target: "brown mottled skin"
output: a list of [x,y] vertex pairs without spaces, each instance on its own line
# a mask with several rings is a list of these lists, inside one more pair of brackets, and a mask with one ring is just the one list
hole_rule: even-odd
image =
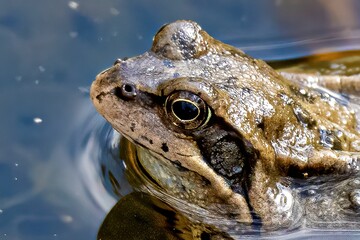
[[[354,112],[347,106],[340,104],[329,94],[313,90],[285,78],[261,60],[251,58],[238,49],[213,39],[193,21],[178,21],[162,27],[155,36],[151,50],[141,55],[125,60],[118,60],[113,66],[98,75],[91,88],[91,98],[98,112],[106,118],[116,130],[143,149],[139,157],[144,168],[167,193],[185,201],[216,212],[221,204],[223,210],[222,214],[231,213],[238,222],[252,223],[256,214],[264,227],[269,229],[289,226],[303,213],[298,210],[300,200],[297,192],[293,191],[289,179],[296,178],[304,179],[314,176],[330,174],[356,174],[359,170],[360,137]],[[182,122],[166,109],[170,98],[177,90],[198,98],[205,110],[205,114],[196,119],[203,123],[196,127],[197,122],[186,121]]]

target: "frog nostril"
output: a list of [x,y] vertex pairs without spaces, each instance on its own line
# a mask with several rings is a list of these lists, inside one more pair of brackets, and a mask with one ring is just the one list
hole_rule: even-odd
[[133,85],[129,84],[124,84],[122,87],[123,91],[127,94],[131,94],[135,93],[135,87]]
[[127,84],[123,84],[121,87],[117,87],[114,89],[114,93],[117,97],[128,100],[130,99],[134,99],[136,96],[136,89],[134,85],[126,83]]

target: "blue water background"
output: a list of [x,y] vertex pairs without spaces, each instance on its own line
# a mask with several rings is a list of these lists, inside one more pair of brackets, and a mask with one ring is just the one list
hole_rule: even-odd
[[59,1],[39,0],[0,0],[0,173],[0,239],[20,240],[65,239],[95,239],[99,225],[113,202],[101,190],[101,182],[97,181],[96,162],[88,160],[97,154],[98,149],[89,144],[90,136],[96,135],[95,128],[102,125],[104,120],[93,109],[88,96],[89,87],[98,72],[111,65],[116,58],[138,55],[150,48],[153,36],[161,25],[180,19],[190,19],[196,21],[213,36],[227,43],[238,46],[254,57],[269,59],[281,59],[292,58],[320,52],[360,49],[360,0],[258,0],[192,1],[188,0],[176,1],[156,0],[152,1],[108,0]]

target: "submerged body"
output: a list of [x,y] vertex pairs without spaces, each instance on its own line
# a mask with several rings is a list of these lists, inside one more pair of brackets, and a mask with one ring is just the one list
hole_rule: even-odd
[[[190,21],[178,21],[161,28],[155,37],[151,50],[142,55],[124,60],[117,60],[113,66],[98,75],[91,89],[91,98],[96,108],[111,124],[115,129],[144,150],[138,152],[142,167],[157,185],[167,194],[188,203],[245,224],[260,223],[264,229],[275,229],[301,224],[301,217],[307,214],[302,207],[304,196],[297,191],[292,179],[299,179],[303,182],[320,186],[334,176],[358,176],[360,169],[360,136],[354,111],[345,103],[341,103],[324,90],[311,89],[297,79],[291,81],[271,68],[264,62],[245,55],[242,51],[213,39],[195,23]],[[356,198],[360,184],[353,184],[353,188],[340,199],[334,200],[334,206],[346,198],[352,211],[351,216],[359,216],[360,197]],[[328,209],[329,205],[317,206],[310,203],[312,211],[331,211],[325,218],[338,218],[337,214]]]

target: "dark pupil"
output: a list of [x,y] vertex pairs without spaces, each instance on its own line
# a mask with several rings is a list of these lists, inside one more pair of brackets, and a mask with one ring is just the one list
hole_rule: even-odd
[[174,113],[179,119],[184,120],[191,120],[197,117],[198,115],[198,109],[195,105],[190,102],[184,101],[177,101],[172,105],[172,109]]

